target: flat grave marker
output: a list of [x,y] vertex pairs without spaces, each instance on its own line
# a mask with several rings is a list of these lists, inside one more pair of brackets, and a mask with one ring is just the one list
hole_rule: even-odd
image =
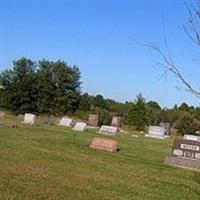
[[118,142],[114,140],[105,138],[94,138],[91,143],[90,146],[90,148],[97,149],[97,150],[101,150],[111,152],[116,152],[118,149]]
[[104,125],[102,125],[99,131],[100,134],[111,135],[116,135],[116,134],[118,130],[118,128],[116,127]]
[[73,120],[67,117],[63,117],[60,121],[59,124],[60,126],[64,126],[69,127],[72,125],[73,121]]
[[77,122],[75,126],[72,130],[81,132],[85,130],[87,128],[87,124],[83,122]]

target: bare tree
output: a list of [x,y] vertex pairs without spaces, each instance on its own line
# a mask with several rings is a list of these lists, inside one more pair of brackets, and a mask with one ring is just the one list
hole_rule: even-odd
[[[200,90],[195,88],[184,76],[180,69],[181,69],[175,62],[173,58],[171,56],[169,52],[164,24],[163,25],[163,36],[164,34],[165,47],[166,51],[162,50],[159,46],[154,43],[141,43],[144,45],[155,52],[160,56],[161,60],[161,62],[157,62],[157,64],[161,65],[163,67],[164,71],[163,75],[168,73],[169,72],[173,74],[178,80],[180,80],[183,85],[185,90],[189,92],[193,95],[200,99]],[[200,48],[200,0],[196,0],[196,2],[195,6],[191,5],[190,6],[186,5],[187,10],[189,15],[188,21],[186,25],[183,25],[183,29],[185,33],[191,41],[193,43],[198,47],[196,48]]]

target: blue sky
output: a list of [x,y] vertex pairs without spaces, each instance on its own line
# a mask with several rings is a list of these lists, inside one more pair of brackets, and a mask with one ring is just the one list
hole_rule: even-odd
[[111,98],[121,102],[134,100],[137,94],[141,92],[147,100],[156,100],[160,105],[170,107],[181,102],[185,102],[191,105],[199,105],[198,99],[187,93],[182,89],[177,90],[177,87],[183,86],[171,74],[161,79],[160,78],[164,70],[153,62],[159,58],[143,46],[136,43],[132,38],[145,42],[152,41],[164,47],[163,33],[162,28],[162,19],[164,19],[170,51],[175,61],[192,84],[198,86],[198,60],[199,51],[191,43],[183,32],[182,25],[187,22],[188,15],[183,1],[176,0],[160,1],[153,0],[111,1],[86,1],[43,0],[45,1],[33,0],[28,1],[22,0],[0,0],[0,65],[1,71],[12,67],[12,61],[22,57],[27,57],[36,61],[44,58],[52,60],[60,59],[67,61],[71,65],[75,64],[80,68],[82,85],[82,91],[93,95],[100,94],[107,98]]

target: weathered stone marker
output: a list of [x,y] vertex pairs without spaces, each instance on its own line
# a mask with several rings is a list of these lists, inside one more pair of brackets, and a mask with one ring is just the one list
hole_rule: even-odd
[[101,138],[94,138],[91,143],[90,146],[90,148],[101,150],[112,152],[116,152],[118,149],[118,142],[111,139]]
[[174,141],[174,143],[172,151],[171,156],[166,157],[165,162],[165,163],[177,166],[185,167],[187,168],[200,169],[200,142],[190,140],[178,139]]
[[94,127],[98,126],[98,120],[99,116],[95,114],[89,114],[88,121],[88,125],[90,126],[94,126]]
[[161,122],[160,125],[162,127],[165,129],[165,135],[170,135],[170,123],[166,122]]
[[63,117],[60,121],[59,124],[60,126],[64,126],[69,127],[72,125],[73,121],[73,120],[67,117]]
[[118,128],[116,127],[110,126],[102,125],[99,131],[99,133],[107,135],[116,135],[116,132],[117,134]]
[[149,126],[148,134],[144,135],[147,137],[150,137],[158,139],[165,139],[166,138],[165,135],[165,128],[164,128],[160,126]]
[[119,116],[114,116],[112,119],[111,127],[112,126],[120,127],[121,125],[122,118]]
[[87,124],[83,122],[77,122],[75,126],[72,130],[81,132],[85,130],[87,126]]
[[24,121],[21,123],[29,124],[33,125],[35,123],[36,119],[36,115],[28,113],[25,113],[24,117]]

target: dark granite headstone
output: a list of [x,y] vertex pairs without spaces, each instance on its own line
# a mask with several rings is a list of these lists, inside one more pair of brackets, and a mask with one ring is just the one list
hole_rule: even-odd
[[165,161],[166,163],[178,166],[190,168],[196,169],[200,169],[200,142],[196,141],[180,139],[178,139],[174,141],[174,143],[172,151],[171,156],[166,157]]
[[88,125],[91,126],[96,126],[94,127],[98,126],[98,117],[99,119],[98,115],[94,114],[89,114],[88,121]]

